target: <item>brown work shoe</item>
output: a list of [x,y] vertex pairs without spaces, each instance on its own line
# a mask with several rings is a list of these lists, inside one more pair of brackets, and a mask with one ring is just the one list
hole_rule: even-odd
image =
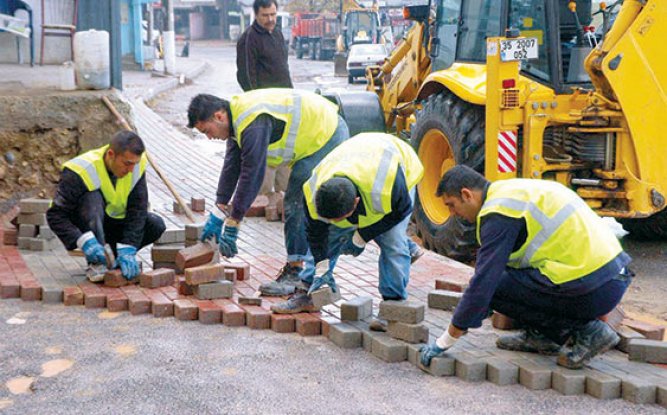
[[572,336],[574,342],[572,348],[569,352],[560,354],[557,361],[558,365],[571,369],[580,369],[595,356],[605,352],[618,344],[620,338],[608,324],[598,320],[592,320],[580,329],[575,331]]
[[271,311],[278,314],[292,314],[304,312],[316,312],[320,310],[314,305],[311,297],[307,295],[307,293],[300,291],[293,295],[286,301],[272,305],[271,307]]
[[560,351],[561,346],[546,337],[540,333],[533,329],[527,329],[521,333],[510,335],[502,336],[497,339],[496,344],[498,348],[506,350],[536,353],[546,355],[556,355]]

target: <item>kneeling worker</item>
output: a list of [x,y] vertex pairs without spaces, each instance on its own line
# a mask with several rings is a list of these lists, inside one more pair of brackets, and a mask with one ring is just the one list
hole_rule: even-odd
[[[136,256],[137,250],[157,240],[165,230],[163,218],[147,212],[148,192],[145,174],[146,162],[145,147],[140,137],[132,131],[120,131],[114,135],[110,144],[80,155],[64,163],[60,181],[57,188],[52,207],[47,211],[48,224],[69,251],[79,247],[83,251],[89,264],[98,266],[106,264],[103,242],[109,243],[116,257],[116,264],[128,280],[136,277],[140,271]],[[89,274],[91,281],[101,281],[103,273]]]
[[[483,320],[494,310],[518,321],[526,330],[520,334],[500,337],[496,342],[500,349],[558,355],[558,364],[571,369],[580,369],[593,357],[615,346],[620,338],[608,325],[597,318],[610,312],[620,301],[630,283],[631,274],[626,267],[631,261],[612,232],[576,193],[557,182],[531,179],[510,179],[490,183],[481,175],[467,166],[456,166],[445,173],[438,186],[437,195],[442,196],[451,213],[470,222],[476,221],[479,244],[475,273],[456,310],[447,331],[433,343],[422,348],[420,358],[423,365],[428,366],[432,358],[441,354],[450,347],[470,328],[480,327]],[[572,350],[560,350],[568,340],[572,340]]]
[[[305,289],[312,291],[325,283],[336,289],[332,271],[340,254],[361,255],[367,242],[374,240],[379,246],[381,251],[379,259],[379,290],[384,300],[406,300],[411,263],[424,253],[407,235],[406,231],[413,208],[414,188],[423,176],[424,169],[414,150],[408,144],[393,136],[382,133],[362,133],[353,137],[335,149],[315,168],[311,177],[303,187],[307,216],[306,233],[314,262],[309,262],[301,277],[303,284],[300,290],[285,302],[273,305],[272,310],[277,313],[293,313],[315,311],[312,300]],[[381,322],[375,321],[373,327],[377,330],[383,330]]]

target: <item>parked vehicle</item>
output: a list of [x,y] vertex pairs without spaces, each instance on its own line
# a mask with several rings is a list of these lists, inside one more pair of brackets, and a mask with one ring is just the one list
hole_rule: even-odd
[[285,44],[289,47],[291,35],[292,20],[288,12],[277,12],[277,20],[276,29],[281,31],[285,40]]
[[305,55],[309,56],[311,60],[325,60],[333,58],[336,48],[336,39],[339,33],[339,22],[335,14],[305,13],[299,12],[294,14],[294,22],[291,33],[291,45],[295,52],[297,58],[300,59]]
[[348,83],[353,84],[356,77],[365,77],[365,71],[367,66],[372,65],[382,65],[388,54],[387,47],[383,44],[357,44],[351,46],[347,61]]

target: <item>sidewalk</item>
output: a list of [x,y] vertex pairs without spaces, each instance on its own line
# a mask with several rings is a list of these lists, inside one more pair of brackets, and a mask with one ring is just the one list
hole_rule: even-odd
[[[556,366],[555,358],[500,351],[495,346],[495,340],[502,332],[493,329],[488,319],[482,328],[473,330],[458,342],[448,355],[454,359],[444,375],[456,375],[470,381],[487,380],[487,362],[500,362],[517,376],[513,380],[531,389],[555,389],[564,394],[588,394],[600,398],[618,396],[635,403],[654,403],[661,399],[662,406],[667,405],[667,370],[658,366],[628,361],[627,355],[615,350],[595,359],[586,371],[567,371]],[[136,126],[148,149],[185,200],[193,196],[205,197],[209,206],[214,197],[224,152],[223,146],[203,140],[194,140],[184,135],[149,109],[144,102],[161,92],[178,86],[177,78],[157,78],[145,73],[124,73],[126,87],[124,92],[134,108]],[[12,247],[0,248],[0,269],[11,269],[12,273],[0,273],[0,289],[9,280],[18,282],[20,296],[25,285],[26,291],[36,283],[42,288],[42,295],[69,287],[86,286],[83,275],[84,262],[82,258],[69,257],[62,248],[49,252],[18,251]],[[244,221],[239,240],[239,254],[233,261],[249,264],[251,268],[251,279],[235,282],[236,295],[250,295],[258,290],[261,283],[273,280],[279,269],[284,265],[285,255],[281,223],[272,223],[259,218],[249,218]],[[371,244],[359,258],[342,257],[334,275],[345,301],[362,295],[372,297],[375,315],[381,299],[377,289],[377,264],[379,253],[377,246]],[[412,268],[409,292],[412,300],[426,304],[428,293],[435,288],[435,279],[466,280],[472,275],[472,268],[428,251]],[[148,168],[151,209],[165,218],[169,228],[183,228],[186,217],[172,213],[173,197],[154,171]],[[450,312],[426,308],[425,320],[432,341],[445,330],[451,317]],[[302,331],[301,335],[327,333],[331,326],[340,322],[340,302],[315,314],[321,321],[314,332]],[[371,343],[395,344],[386,335],[369,332],[366,321],[353,324],[362,332],[365,350],[381,355]],[[178,60],[186,77],[193,77],[205,70],[204,62]],[[152,267],[149,248],[139,252],[145,269]],[[285,317],[295,319],[294,330],[306,323],[303,315]],[[267,311],[272,303],[281,299],[263,297],[262,307]],[[161,291],[170,301],[183,296],[174,296],[172,289]],[[125,296],[121,291],[105,290],[105,295]],[[408,353],[414,358],[415,347],[411,346]],[[196,219],[203,221],[206,215],[200,214]]]

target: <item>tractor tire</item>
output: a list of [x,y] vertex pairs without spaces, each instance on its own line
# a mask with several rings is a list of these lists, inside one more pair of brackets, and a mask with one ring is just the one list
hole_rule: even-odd
[[470,262],[474,260],[478,246],[476,239],[476,225],[468,223],[450,215],[449,211],[441,198],[434,196],[443,173],[457,164],[466,164],[484,175],[485,108],[465,102],[447,90],[428,97],[423,104],[423,109],[417,113],[415,125],[412,129],[411,141],[425,168],[424,178],[417,188],[417,195],[413,216],[417,233],[426,248],[461,262]]
[[623,226],[625,230],[629,232],[629,237],[636,240],[663,241],[667,240],[667,209],[663,209],[662,211],[658,212],[647,218],[635,219],[621,219],[620,222]]

